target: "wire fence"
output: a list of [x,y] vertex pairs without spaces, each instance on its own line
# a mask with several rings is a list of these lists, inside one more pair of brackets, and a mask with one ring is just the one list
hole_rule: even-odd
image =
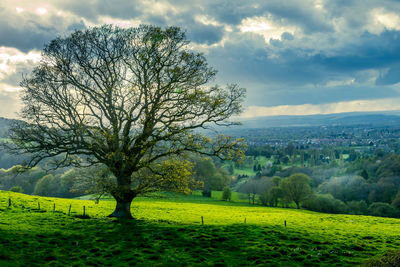
[[16,198],[9,197],[8,199],[3,198],[0,205],[0,211],[4,211],[8,209],[18,208],[23,211],[36,212],[47,212],[62,213],[71,216],[89,218],[90,216],[91,206],[94,215],[98,213],[94,211],[98,208],[94,207],[93,209],[92,205],[83,205],[80,203],[71,199],[71,201],[66,200],[61,202],[59,201],[53,201],[49,199],[43,198],[38,198],[30,200],[23,200]]

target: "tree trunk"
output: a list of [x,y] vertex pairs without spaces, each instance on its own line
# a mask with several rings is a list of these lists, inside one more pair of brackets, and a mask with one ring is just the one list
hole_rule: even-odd
[[295,202],[297,206],[297,209],[301,209],[300,208],[299,202]]
[[110,217],[114,217],[124,219],[131,219],[133,218],[131,212],[131,205],[133,198],[129,200],[118,200],[116,199],[117,202],[116,207],[113,213],[108,216]]
[[131,219],[133,218],[131,212],[131,205],[132,201],[136,196],[136,194],[131,190],[130,185],[125,182],[127,181],[125,180],[121,180],[126,183],[123,184],[119,181],[118,180],[118,185],[114,192],[111,193],[115,199],[117,203],[116,202],[116,207],[113,213],[108,216],[110,217],[114,217],[124,219]]

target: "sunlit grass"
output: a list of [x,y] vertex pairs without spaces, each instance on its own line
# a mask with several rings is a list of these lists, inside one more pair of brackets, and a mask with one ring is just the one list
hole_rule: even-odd
[[[212,199],[203,198],[197,193],[191,196],[181,196],[174,194],[162,194],[157,197],[143,197],[134,200],[132,209],[136,221],[115,223],[115,219],[106,218],[114,210],[115,201],[102,201],[98,204],[88,200],[45,198],[0,191],[0,252],[0,266],[37,265],[98,265],[113,266],[135,264],[150,266],[157,265],[228,265],[235,266],[264,265],[269,264],[286,266],[299,265],[352,265],[360,263],[371,257],[400,247],[400,219],[395,219],[366,216],[322,214],[303,210],[271,208],[221,201],[214,191]],[[82,218],[84,205],[88,218]],[[13,206],[8,207],[10,197]],[[71,215],[67,215],[71,204]]]

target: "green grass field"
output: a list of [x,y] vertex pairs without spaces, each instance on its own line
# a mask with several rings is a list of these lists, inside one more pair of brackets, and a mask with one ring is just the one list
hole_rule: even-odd
[[[114,209],[115,201],[102,201],[98,204],[88,200],[44,198],[3,191],[0,191],[0,266],[129,266],[135,264],[139,266],[183,266],[252,266],[256,265],[291,266],[353,266],[364,262],[372,257],[381,255],[388,251],[400,248],[400,220],[365,216],[323,214],[300,210],[249,206],[244,203],[229,203],[214,199],[203,198],[199,195],[162,197],[142,198],[135,199],[132,208],[136,220],[122,222],[106,217]],[[89,218],[82,217],[83,205]],[[12,206],[8,207],[9,198],[11,198]],[[71,204],[71,216],[67,215]],[[200,224],[203,216],[204,225]]]

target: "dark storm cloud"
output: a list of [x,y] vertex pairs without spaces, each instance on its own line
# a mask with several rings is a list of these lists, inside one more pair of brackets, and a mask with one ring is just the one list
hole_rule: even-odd
[[357,39],[359,43],[355,45],[351,44],[343,48],[334,56],[327,56],[320,54],[314,57],[312,61],[314,63],[336,71],[342,71],[344,72],[358,70],[373,68],[383,68],[400,61],[400,31],[385,31],[378,35],[366,32]]
[[40,50],[44,48],[44,45],[56,37],[62,35],[71,30],[81,29],[85,27],[82,21],[64,18],[64,17],[52,15],[46,15],[46,20],[33,13],[29,13],[25,12],[17,15],[14,9],[12,14],[9,9],[5,8],[4,3],[0,5],[0,46],[14,47],[24,52],[27,52],[33,49]]
[[290,90],[286,87],[276,88],[269,90],[265,90],[265,88],[260,87],[255,90],[255,94],[250,95],[247,100],[253,105],[264,106],[294,105],[311,104],[323,104],[335,102],[349,101],[361,99],[366,100],[370,100],[384,98],[399,97],[400,93],[396,90],[390,87],[384,88],[370,87],[366,86],[361,87],[349,86],[335,86],[333,87],[303,87]]
[[53,28],[41,27],[34,22],[30,22],[25,28],[8,27],[4,27],[5,24],[0,20],[0,28],[0,36],[3,36],[0,39],[0,46],[5,46],[18,48],[20,50],[26,52],[33,49],[43,49],[45,43],[49,42],[52,39],[57,36],[58,32]]
[[224,23],[235,25],[239,25],[244,18],[270,15],[273,20],[285,23],[291,23],[301,27],[306,33],[319,32],[331,32],[333,29],[329,17],[322,16],[314,7],[312,1],[217,1],[209,5],[208,9],[210,14],[214,16],[218,20]]
[[[199,44],[204,44],[211,45],[219,42],[223,38],[224,34],[224,26],[217,26],[209,24],[204,24],[194,19],[193,14],[189,13],[174,15],[167,11],[165,17],[160,16],[148,15],[144,16],[143,18],[145,22],[155,25],[164,26],[170,26],[172,25],[181,27],[185,31],[188,38],[191,42]],[[207,21],[204,22],[207,23]]]
[[226,0],[224,1],[216,1],[210,4],[207,8],[208,13],[213,16],[219,21],[229,24],[236,25],[240,24],[242,20],[248,17],[260,16],[266,13],[265,9],[259,6],[253,6],[257,1],[232,1]]
[[[140,1],[128,1],[124,0],[110,1],[102,1],[99,0],[90,2],[90,8],[84,8],[75,1],[64,1],[59,5],[77,15],[93,21],[98,21],[99,16],[107,16],[118,19],[123,19],[127,20],[132,19],[139,19],[144,23],[161,26],[179,26],[186,30],[187,34],[191,41],[201,44],[213,44],[219,42],[222,38],[224,33],[222,26],[205,25],[194,20],[194,14],[202,15],[203,13],[198,9],[191,7],[192,2],[186,2],[182,3],[182,8],[180,5],[176,5],[177,10],[182,9],[180,12],[174,13],[167,9],[161,10],[163,14],[153,14],[151,7],[145,5]],[[208,8],[204,14],[208,14]],[[172,0],[170,4],[175,4]]]
[[[153,25],[163,26],[167,26],[169,23],[167,21],[166,17],[159,15],[147,15],[145,18],[146,23]],[[174,25],[176,24],[172,24],[170,25]]]
[[66,30],[69,32],[71,31],[82,30],[86,28],[86,27],[83,21],[82,20],[79,22],[73,23],[68,26]]
[[[388,17],[390,23],[384,25],[376,19],[375,13],[396,15],[400,13],[400,3],[396,1],[379,1],[329,0],[323,1],[301,0],[279,0],[257,1],[227,0],[221,1],[209,0],[139,1],[117,0],[113,1],[99,0],[90,0],[86,1],[68,0],[46,1],[51,8],[46,16],[40,17],[33,12],[18,14],[13,9],[13,1],[8,0],[0,4],[0,46],[14,47],[26,52],[32,49],[42,50],[44,44],[59,35],[66,35],[70,31],[101,23],[106,19],[131,21],[162,26],[178,26],[185,30],[189,40],[203,50],[211,66],[219,70],[217,80],[220,84],[235,82],[248,88],[248,103],[252,105],[281,105],[310,103],[314,104],[363,99],[374,99],[399,96],[393,85],[400,82],[400,27]],[[243,32],[243,25],[257,22],[266,24],[277,32],[269,35],[261,30],[251,32],[251,25],[245,25],[250,32]],[[15,85],[20,77],[19,72],[26,70],[21,65],[15,74],[9,75],[3,79],[4,83]],[[58,10],[65,12],[64,16],[55,15]],[[25,1],[31,5],[32,1]]]
[[288,32],[284,32],[281,36],[283,40],[293,40],[294,38],[292,34]]
[[141,1],[128,0],[115,0],[111,1],[107,0],[98,0],[80,1],[62,0],[64,1],[59,1],[58,6],[64,10],[67,10],[80,17],[83,17],[89,20],[93,21],[97,21],[99,16],[109,16],[115,18],[126,19],[130,19],[140,17],[144,13],[146,13],[150,10],[144,10]]
[[51,26],[43,25],[36,21],[34,16],[20,17],[13,15],[9,14],[7,10],[0,3],[0,46],[15,47],[25,52],[26,52],[32,49],[42,49],[44,44],[56,36],[58,33],[57,29]]
[[387,72],[379,76],[375,83],[378,85],[392,85],[400,82],[400,63],[395,64],[391,65]]
[[[247,102],[253,105],[265,106],[313,104],[329,103],[362,99],[367,100],[400,96],[399,90],[388,86],[400,82],[400,42],[396,41],[400,37],[400,32],[394,31],[385,31],[380,34],[365,33],[358,39],[356,44],[349,43],[335,51],[320,51],[316,54],[309,54],[310,50],[293,47],[286,47],[285,41],[292,38],[284,38],[280,41],[271,42],[272,46],[281,48],[276,50],[270,46],[262,45],[263,39],[250,34],[244,39],[226,43],[223,48],[213,48],[209,56],[210,62],[217,66],[223,76],[227,79],[234,77],[235,81],[251,89],[248,95]],[[389,69],[377,79],[376,83],[365,84],[369,77],[362,77],[367,75],[362,72],[382,69]],[[354,80],[353,84],[340,86],[327,84],[331,81],[345,81]]]
[[217,48],[213,49],[209,56],[211,64],[219,65],[217,69],[223,70],[223,72],[230,73],[234,76],[239,77],[244,80],[253,81],[270,84],[282,84],[290,86],[298,86],[310,83],[321,83],[326,79],[324,73],[328,71],[323,69],[318,66],[319,62],[314,62],[313,57],[307,57],[300,50],[288,49],[280,53],[278,58],[272,57],[270,49],[260,48],[255,49],[249,40],[244,40],[241,42],[228,43],[222,48]]
[[200,24],[196,24],[194,25],[188,29],[187,33],[190,40],[197,43],[202,44],[206,44],[210,45],[216,43],[218,43],[222,38],[224,34],[223,29],[224,28],[220,27],[209,25]]
[[295,24],[299,26],[303,29],[305,33],[322,32],[332,32],[333,28],[328,17],[325,17],[319,14],[319,12],[315,9],[310,1],[298,2],[300,1],[292,1],[284,3],[274,1],[270,2],[266,1],[265,9],[272,14],[276,20],[286,19],[290,23]]
[[[396,79],[396,75],[399,71],[400,53],[400,32],[396,31],[385,31],[378,35],[367,33],[364,34],[357,40],[358,44],[354,44],[350,43],[336,51],[333,55],[332,50],[327,53],[321,52],[313,55],[309,55],[307,49],[295,48],[284,48],[277,52],[267,46],[261,47],[262,39],[257,42],[249,42],[250,37],[243,40],[228,43],[222,48],[215,48],[210,55],[210,60],[224,69],[228,68],[230,73],[234,73],[241,76],[246,80],[256,80],[259,82],[278,84],[290,86],[302,86],[309,83],[316,84],[322,84],[330,80],[340,79],[346,77],[354,77],[357,72],[370,69],[390,68],[389,72],[384,76],[380,77],[378,84],[392,84]],[[277,47],[284,47],[284,42],[275,40],[271,42],[271,45]],[[270,57],[272,52],[278,53],[273,57]]]
[[[72,31],[84,29],[85,25],[81,22],[73,23],[67,26],[64,32],[62,32],[55,27],[51,26],[41,25],[34,21],[26,21],[24,24],[24,28],[4,24],[1,18],[0,19],[0,36],[3,36],[0,39],[0,46],[14,47],[24,52],[27,52],[33,49],[42,50],[46,44],[56,37],[60,35],[65,35],[65,32],[70,32]],[[60,25],[58,20],[54,20],[54,23],[51,23],[51,25]]]

